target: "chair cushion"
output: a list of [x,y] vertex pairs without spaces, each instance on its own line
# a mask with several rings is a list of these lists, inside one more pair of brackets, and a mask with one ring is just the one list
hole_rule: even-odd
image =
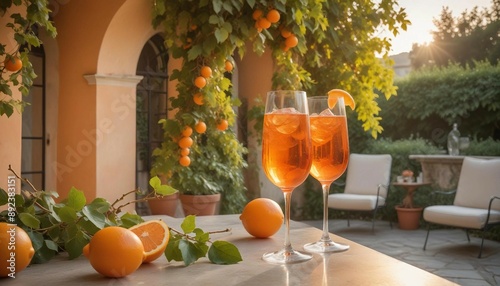
[[[331,208],[341,210],[371,211],[375,209],[376,204],[377,196],[367,195],[348,194],[342,193],[337,193],[335,194],[330,194],[328,197],[328,207]],[[383,206],[385,203],[385,199],[379,195],[378,206]]]
[[[496,196],[500,196],[500,159],[494,159],[488,160],[469,157],[465,157],[463,162],[454,203],[454,205],[473,208],[487,209],[491,197]],[[500,200],[495,200],[492,206],[493,209],[500,211]]]
[[[485,226],[487,215],[487,209],[470,208],[466,207],[451,205],[437,205],[424,208],[423,216],[424,220],[433,223],[463,228],[476,229],[481,229]],[[491,211],[489,222],[491,223],[500,222],[500,211]]]
[[[378,154],[374,155],[370,154],[353,154],[350,155],[347,172],[346,184],[344,193],[351,194],[376,195],[379,183],[388,187],[390,180],[392,159],[391,155],[385,154]],[[387,195],[387,187],[382,187],[379,194],[385,198]]]

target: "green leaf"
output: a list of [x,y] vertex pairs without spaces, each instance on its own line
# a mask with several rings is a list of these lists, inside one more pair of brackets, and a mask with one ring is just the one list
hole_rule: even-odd
[[144,219],[140,216],[136,214],[131,214],[127,212],[128,213],[126,213],[120,217],[121,225],[122,227],[129,228],[140,223],[144,222]]
[[196,227],[195,220],[196,217],[193,215],[187,215],[181,224],[181,227],[185,234],[193,232]]
[[95,198],[91,203],[87,205],[90,209],[95,210],[95,211],[103,214],[107,213],[110,209],[110,204],[106,199],[100,198]]
[[26,226],[33,229],[38,229],[40,226],[40,220],[30,213],[19,213],[19,215],[18,216],[22,223]]
[[176,261],[183,261],[182,254],[179,248],[179,242],[181,238],[180,236],[176,235],[172,235],[172,232],[171,234],[171,238],[170,238],[165,251],[165,255],[166,257],[169,262],[173,260]]
[[236,246],[226,241],[215,241],[211,246],[208,252],[208,257],[210,261],[216,264],[235,264],[243,260],[240,253]]
[[149,182],[150,186],[155,190],[155,192],[161,195],[168,195],[176,193],[177,191],[176,189],[168,185],[165,185],[161,184],[161,181],[158,176],[154,176],[156,177],[152,177]]
[[196,241],[200,243],[204,243],[208,242],[210,238],[210,234],[206,232],[199,228],[197,228],[193,230],[196,236],[195,237]]
[[[182,253],[182,257],[185,265],[187,266],[195,262],[200,256],[200,249],[196,247],[193,243],[185,239],[181,239],[179,242],[179,246],[178,247],[181,253]],[[203,254],[202,257],[204,256]]]
[[56,211],[60,219],[65,222],[72,222],[76,220],[77,219],[77,215],[76,210],[71,207],[67,206],[63,206],[63,207]]
[[84,246],[89,243],[89,239],[87,239],[82,231],[78,231],[74,237],[66,242],[65,245],[65,249],[68,253],[70,259],[74,259],[80,256],[82,253]]
[[78,190],[74,187],[72,187],[68,195],[67,201],[66,204],[70,207],[77,211],[80,211],[86,204],[86,200],[85,196],[83,192]]
[[219,28],[215,30],[215,36],[217,40],[218,43],[221,43],[225,41],[229,36],[229,34],[227,30],[223,28]]
[[53,241],[51,240],[45,240],[44,242],[48,249],[55,251],[58,251],[59,249],[58,245]]
[[90,221],[97,227],[101,229],[105,227],[105,215],[92,207],[91,205],[86,205],[82,210],[82,211],[86,218]]

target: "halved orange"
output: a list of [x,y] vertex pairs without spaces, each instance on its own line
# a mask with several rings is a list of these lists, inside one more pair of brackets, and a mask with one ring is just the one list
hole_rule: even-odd
[[347,92],[341,89],[333,89],[328,92],[328,105],[331,110],[336,104],[339,97],[343,97],[345,106],[350,106],[353,111],[355,107],[355,102],[352,96]]
[[151,220],[135,225],[129,229],[138,236],[142,242],[144,247],[145,256],[144,263],[148,263],[153,261],[160,257],[164,252],[167,246],[170,236],[169,228],[167,224],[160,220]]

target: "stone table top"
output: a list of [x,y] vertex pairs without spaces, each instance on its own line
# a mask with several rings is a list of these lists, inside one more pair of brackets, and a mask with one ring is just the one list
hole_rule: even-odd
[[[217,216],[196,217],[196,225],[206,231],[212,231],[224,229],[228,227],[232,229],[230,233],[212,235],[213,240],[226,240],[237,246],[242,255],[244,261],[233,265],[213,265],[204,257],[194,264],[186,267],[180,262],[168,262],[164,256],[152,263],[143,265],[135,272],[128,276],[118,279],[110,279],[98,274],[84,256],[70,261],[63,255],[44,264],[34,265],[17,274],[15,278],[0,279],[2,285],[148,285],[315,285],[456,285],[451,282],[438,276],[336,235],[332,235],[332,240],[350,245],[350,249],[344,252],[329,254],[314,254],[311,260],[297,264],[283,265],[269,264],[261,259],[262,253],[280,249],[284,241],[284,227],[275,235],[266,239],[253,238],[244,229],[237,215],[221,215]],[[318,229],[303,223],[292,221],[290,235],[293,247],[298,250],[306,243],[318,240],[322,232]],[[164,216],[154,216],[147,219],[160,218],[173,228],[179,229],[183,219]]]

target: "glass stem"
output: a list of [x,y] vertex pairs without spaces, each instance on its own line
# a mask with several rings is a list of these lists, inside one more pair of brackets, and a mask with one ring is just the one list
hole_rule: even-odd
[[284,192],[285,208],[285,240],[284,245],[285,251],[285,255],[290,253],[292,252],[292,248],[289,235],[290,229],[290,222],[291,198],[292,192],[290,191],[286,191],[288,192]]
[[328,198],[330,186],[332,184],[322,184],[323,196],[323,235],[322,233],[321,241],[328,241],[332,240],[330,238],[328,224]]

